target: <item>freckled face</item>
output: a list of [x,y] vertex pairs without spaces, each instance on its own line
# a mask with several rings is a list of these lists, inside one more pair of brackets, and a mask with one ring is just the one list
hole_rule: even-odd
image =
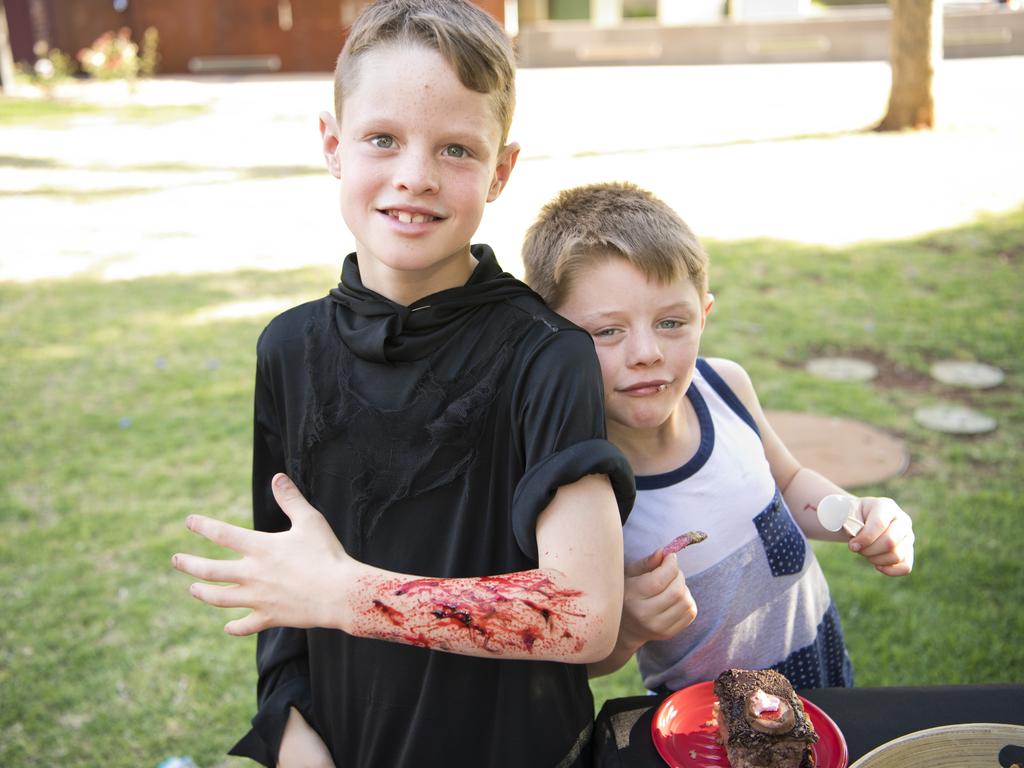
[[609,257],[575,276],[566,300],[558,309],[559,313],[592,334],[601,367],[605,393],[606,416],[610,434],[619,429],[645,430],[660,427],[670,419],[692,380],[708,306],[703,308],[697,287],[688,278],[666,283],[653,282],[622,257]]
[[[386,295],[413,298],[464,283],[475,264],[469,253],[469,243],[481,220],[485,203],[497,197],[514,161],[515,147],[500,151],[501,130],[489,95],[467,89],[439,53],[423,46],[389,46],[371,51],[359,59],[354,88],[343,100],[337,154],[343,218],[355,238],[363,283]],[[412,282],[415,296],[407,296]]]

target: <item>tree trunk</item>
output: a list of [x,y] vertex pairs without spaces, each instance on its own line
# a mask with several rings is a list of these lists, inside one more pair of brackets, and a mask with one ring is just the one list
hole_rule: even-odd
[[4,91],[8,96],[15,92],[15,73],[13,57],[10,44],[4,3],[0,0],[0,90]]
[[900,130],[910,128],[933,128],[935,121],[935,110],[933,94],[933,76],[943,54],[943,0],[889,0],[892,10],[890,59],[892,75],[892,82],[887,113],[876,130]]

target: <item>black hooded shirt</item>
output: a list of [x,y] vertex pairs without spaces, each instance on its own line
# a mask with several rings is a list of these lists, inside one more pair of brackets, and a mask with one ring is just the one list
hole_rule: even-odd
[[[405,307],[363,287],[354,253],[344,263],[341,284],[326,297],[288,310],[268,324],[257,345],[253,475],[254,528],[267,531],[286,530],[290,524],[273,499],[269,481],[276,472],[288,471],[352,556],[370,565],[401,573],[448,578],[485,576],[537,568],[535,521],[559,488],[594,472],[610,476],[623,521],[634,500],[633,478],[624,456],[605,439],[601,375],[590,335],[548,309],[527,286],[501,270],[490,249],[479,244],[471,251],[479,263],[464,286],[438,292]],[[280,628],[261,632],[257,642],[258,708],[251,730],[231,751],[273,766],[290,706],[295,706],[322,737],[338,766],[573,766],[587,764],[593,705],[584,664],[472,657],[350,635],[337,630]]]

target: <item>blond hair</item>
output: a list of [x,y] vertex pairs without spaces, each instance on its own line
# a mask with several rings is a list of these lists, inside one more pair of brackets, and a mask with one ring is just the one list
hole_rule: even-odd
[[703,303],[707,292],[708,257],[696,236],[674,210],[651,193],[632,184],[614,182],[587,185],[562,191],[542,209],[526,235],[522,252],[526,282],[553,308],[558,308],[566,299],[574,278],[582,271],[602,259],[618,256],[625,259],[651,280],[664,284],[688,277],[697,289]]
[[510,40],[496,20],[484,11],[465,0],[378,0],[364,9],[353,24],[337,60],[334,78],[335,114],[340,123],[344,99],[356,86],[358,79],[358,62],[360,57],[373,49],[389,45],[417,44],[437,51],[452,68],[465,88],[491,96],[495,115],[501,127],[501,147],[506,143],[515,105],[515,73],[514,54]]

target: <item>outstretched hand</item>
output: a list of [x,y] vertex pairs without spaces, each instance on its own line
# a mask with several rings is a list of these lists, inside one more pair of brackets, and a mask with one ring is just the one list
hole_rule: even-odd
[[675,553],[666,554],[662,547],[647,557],[626,565],[623,612],[620,636],[637,647],[650,640],[663,640],[673,637],[693,622],[697,614],[697,606],[687,586]]
[[197,582],[190,586],[191,595],[210,605],[226,608],[247,607],[252,611],[242,618],[228,622],[224,630],[233,635],[247,635],[272,627],[339,627],[345,623],[344,601],[337,598],[338,587],[346,583],[338,571],[355,562],[347,554],[322,514],[311,505],[286,475],[277,473],[271,482],[275,500],[293,524],[287,532],[271,533],[250,530],[200,515],[189,515],[185,525],[193,532],[242,555],[241,559],[227,560],[206,558],[180,553],[171,557],[174,568],[199,579],[229,584],[225,586]]
[[864,526],[849,542],[850,549],[865,557],[879,572],[889,576],[902,576],[910,573],[914,563],[914,536],[911,518],[891,498],[860,497],[859,517],[864,521]]

